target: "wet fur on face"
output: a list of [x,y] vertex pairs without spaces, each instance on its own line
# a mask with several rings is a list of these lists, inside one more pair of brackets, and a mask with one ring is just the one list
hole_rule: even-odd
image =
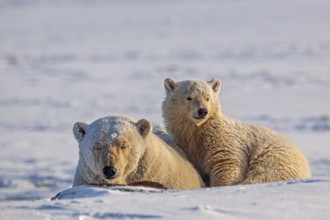
[[75,137],[79,144],[80,155],[75,175],[73,186],[88,184],[92,184],[103,185],[107,184],[124,185],[144,181],[155,182],[160,184],[169,189],[195,189],[204,186],[204,184],[198,173],[189,161],[185,157],[181,155],[182,151],[178,152],[157,135],[153,133],[151,124],[147,119],[142,119],[136,122],[132,119],[121,116],[110,116],[96,120],[90,125],[79,122],[75,124],[73,129]]
[[[143,136],[141,132],[146,132],[145,129],[141,131],[141,126],[148,127],[148,122],[144,121],[147,125],[136,123],[130,118],[122,116],[112,116],[99,119],[94,122],[90,125],[80,122],[75,123],[73,130],[75,137],[79,144],[79,151],[81,164],[85,167],[86,173],[84,178],[88,179],[89,183],[98,182],[101,178],[103,183],[110,184],[125,184],[125,180],[127,177],[137,165],[144,151],[143,144],[140,146],[143,141]],[[115,175],[106,175],[105,169],[110,169]]]

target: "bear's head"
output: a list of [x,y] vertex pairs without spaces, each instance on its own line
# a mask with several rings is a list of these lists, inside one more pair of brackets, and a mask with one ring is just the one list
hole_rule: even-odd
[[207,82],[195,80],[191,80],[176,82],[174,79],[168,78],[164,81],[164,85],[166,92],[166,96],[163,105],[164,117],[168,119],[168,117],[173,117],[173,119],[183,116],[186,119],[190,120],[198,126],[204,123],[208,118],[221,109],[218,97],[220,90],[221,81],[216,79]]
[[[86,168],[96,176],[100,178],[108,184],[126,184],[126,178],[133,170],[137,168],[140,159],[143,155],[145,150],[145,146],[144,142],[148,135],[152,129],[151,124],[147,119],[142,119],[137,122],[125,116],[109,116],[97,120],[90,125],[80,122],[75,123],[73,129],[74,136],[79,144],[79,158]],[[92,184],[99,184],[97,183],[89,183]]]

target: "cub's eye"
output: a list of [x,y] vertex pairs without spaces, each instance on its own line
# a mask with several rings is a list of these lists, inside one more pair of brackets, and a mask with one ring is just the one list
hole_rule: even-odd
[[209,101],[209,97],[208,98],[207,96],[206,101]]
[[191,97],[187,97],[187,100],[190,101],[193,99]]
[[123,144],[119,147],[122,149],[124,149],[128,148],[128,144]]

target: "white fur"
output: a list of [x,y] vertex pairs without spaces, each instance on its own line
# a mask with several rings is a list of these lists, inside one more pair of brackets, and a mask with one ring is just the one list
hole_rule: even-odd
[[[89,125],[79,122],[76,123],[73,128],[74,134],[79,144],[79,159],[75,175],[73,186],[85,184],[95,184],[99,185],[110,184],[128,184],[141,181],[149,181],[161,183],[166,187],[172,189],[193,189],[205,186],[198,173],[188,161],[183,157],[183,153],[176,151],[163,140],[153,133],[150,123],[144,119],[137,122],[129,117],[123,116],[109,116],[97,120]],[[119,176],[114,179],[106,179],[102,173],[102,167],[107,166],[110,164],[117,167]],[[169,137],[161,130],[157,128],[157,133],[166,140],[170,142]],[[121,148],[117,143],[121,141],[129,147]],[[101,150],[95,152],[98,147]]]

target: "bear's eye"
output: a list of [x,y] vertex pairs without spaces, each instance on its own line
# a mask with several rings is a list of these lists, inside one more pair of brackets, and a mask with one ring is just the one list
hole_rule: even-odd
[[100,147],[95,147],[94,149],[97,151],[101,151],[103,149]]
[[100,146],[96,146],[95,145],[94,150],[98,152],[101,151],[102,151],[102,147]]
[[187,97],[187,100],[190,101],[193,99],[191,97]]
[[209,101],[209,97],[208,98],[207,96],[206,101]]

